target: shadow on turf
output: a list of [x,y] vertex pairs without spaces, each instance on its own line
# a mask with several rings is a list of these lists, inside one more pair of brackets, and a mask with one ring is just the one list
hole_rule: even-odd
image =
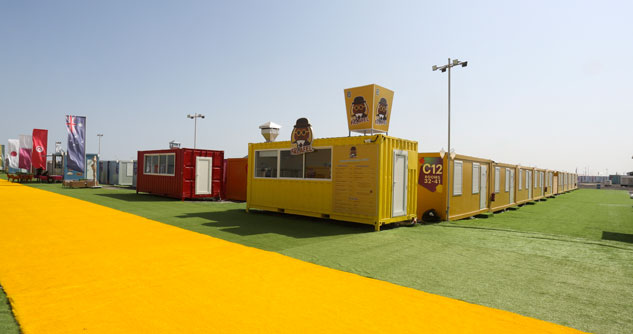
[[98,196],[102,196],[111,198],[123,201],[134,202],[150,202],[173,201],[177,201],[177,199],[147,194],[125,193],[110,193],[108,194],[95,194]]
[[359,224],[307,217],[280,214],[271,212],[253,211],[247,213],[243,210],[238,209],[222,211],[189,213],[175,217],[184,219],[191,218],[201,218],[210,221],[202,224],[209,227],[218,228],[225,232],[233,233],[242,236],[246,236],[271,233],[283,235],[295,238],[307,238],[351,234],[367,233],[373,231],[373,227],[368,225]]
[[602,236],[602,240],[621,241],[619,242],[633,243],[633,234],[628,234],[612,232],[603,231]]

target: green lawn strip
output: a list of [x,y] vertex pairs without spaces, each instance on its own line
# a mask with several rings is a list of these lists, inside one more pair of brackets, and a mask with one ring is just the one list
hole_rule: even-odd
[[451,224],[460,225],[509,229],[523,231],[528,231],[585,238],[595,240],[633,239],[633,203],[627,191],[611,191],[592,189],[583,189],[563,194],[549,200],[539,202],[535,205],[524,206],[517,210],[498,213],[491,219],[473,219],[457,221]]
[[[562,195],[557,198],[485,219],[476,219],[410,228],[399,228],[373,233],[370,226],[271,213],[244,213],[244,203],[226,203],[172,200],[148,195],[136,195],[134,191],[121,189],[63,189],[60,185],[30,184],[35,187],[86,200],[194,231],[257,248],[274,251],[306,261],[478,304],[494,307],[592,332],[633,333],[633,324],[629,321],[633,306],[633,244],[625,242],[602,239],[601,229],[626,235],[632,233],[633,214],[630,203],[626,212],[623,201],[613,199],[610,194],[591,196],[582,190]],[[583,208],[593,204],[592,219],[583,216]],[[412,315],[430,313],[434,310],[408,310]],[[555,223],[566,223],[565,229]]]
[[[11,310],[9,302],[0,282],[0,333],[7,334],[16,334],[20,333],[19,328]],[[4,172],[0,172],[0,179],[7,180],[7,176]]]
[[16,334],[20,333],[18,325],[11,310],[11,307],[4,291],[0,285],[0,333],[7,334]]

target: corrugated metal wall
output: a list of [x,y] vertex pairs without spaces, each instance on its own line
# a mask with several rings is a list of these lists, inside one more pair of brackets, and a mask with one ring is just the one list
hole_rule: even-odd
[[247,191],[248,158],[234,158],[232,159],[226,159],[225,180],[224,186],[225,188],[225,198],[230,200],[241,201],[246,201]]
[[[138,151],[137,192],[143,192],[175,198],[182,199],[209,198],[219,198],[222,187],[223,161],[224,151],[204,150],[183,148],[181,149],[175,149],[142,151]],[[213,157],[212,170],[212,194],[195,195],[195,165],[197,156],[209,157]],[[152,154],[164,154],[171,153],[175,154],[174,175],[151,175],[145,174],[145,155]]]

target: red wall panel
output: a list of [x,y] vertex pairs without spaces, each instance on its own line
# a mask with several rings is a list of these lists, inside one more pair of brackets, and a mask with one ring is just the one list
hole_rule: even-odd
[[239,201],[246,201],[247,189],[248,158],[236,158],[232,159],[225,159],[225,174],[226,176],[224,182],[225,194],[226,192],[225,198],[227,199]]

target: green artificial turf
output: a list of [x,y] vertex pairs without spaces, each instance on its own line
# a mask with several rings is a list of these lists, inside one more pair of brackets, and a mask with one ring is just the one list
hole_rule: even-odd
[[498,213],[494,215],[494,219],[485,219],[465,220],[453,222],[454,225],[483,228],[507,229],[512,230],[578,237],[594,240],[612,240],[633,243],[633,219],[631,215],[633,202],[630,198],[627,191],[619,191],[588,189],[581,190],[563,194],[545,201],[539,201],[534,205],[526,205],[513,212]]
[[14,318],[9,302],[5,293],[0,285],[0,333],[7,334],[16,334],[20,332],[17,323]]
[[[485,219],[472,219],[440,224],[388,229],[375,233],[372,226],[263,212],[245,213],[243,203],[233,203],[173,200],[149,195],[137,195],[134,191],[122,189],[63,189],[60,185],[32,184],[32,186],[93,202],[201,233],[250,246],[277,252],[306,261],[473,303],[489,306],[596,333],[629,333],[633,332],[633,243],[633,203],[624,191],[579,190]],[[434,312],[430,310],[382,310],[386,312],[402,312],[404,316],[425,316]]]

